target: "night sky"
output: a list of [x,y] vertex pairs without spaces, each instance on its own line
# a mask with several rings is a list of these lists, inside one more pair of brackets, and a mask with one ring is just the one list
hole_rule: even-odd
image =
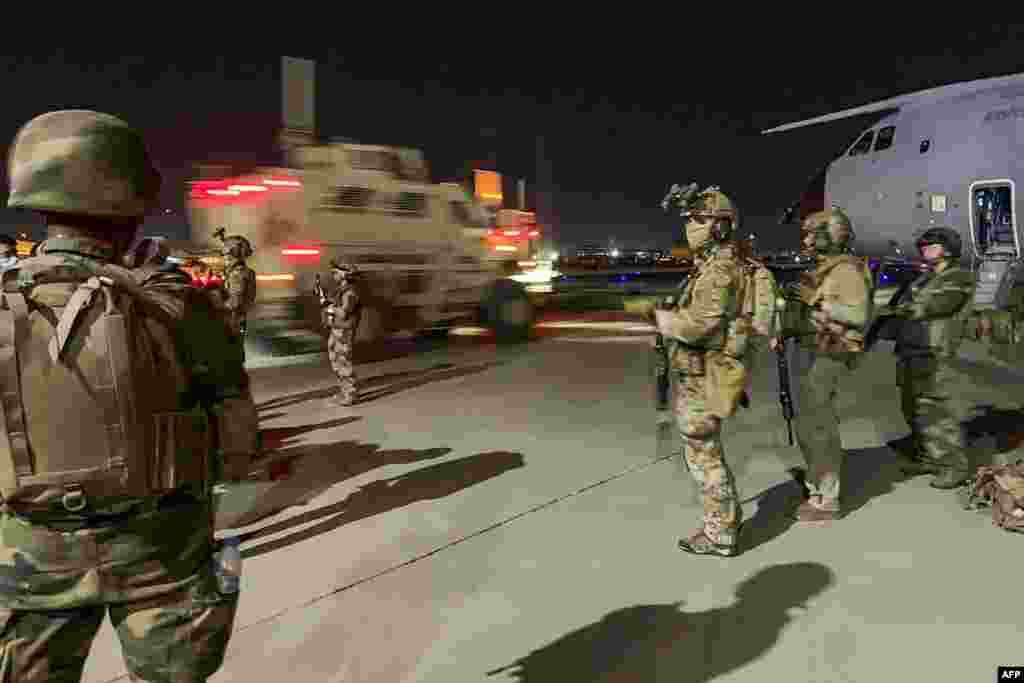
[[[501,50],[492,55],[475,48],[449,55],[407,46],[414,60],[382,60],[362,48],[358,56],[288,50],[219,56],[191,52],[180,57],[112,57],[68,50],[41,57],[2,58],[7,96],[0,119],[0,137],[6,149],[20,125],[41,112],[61,108],[92,108],[118,115],[143,130],[165,178],[162,209],[173,212],[147,221],[145,233],[185,238],[182,210],[185,180],[193,162],[281,163],[274,141],[280,119],[280,57],[285,54],[317,61],[317,127],[321,138],[348,137],[364,143],[412,146],[423,149],[435,180],[456,179],[471,161],[490,161],[508,178],[525,177],[535,209],[537,137],[542,136],[550,175],[554,219],[546,231],[563,247],[614,239],[623,247],[669,246],[675,224],[657,207],[669,184],[687,181],[721,185],[744,209],[745,233],[752,231],[770,248],[792,246],[773,223],[783,207],[793,201],[817,170],[874,119],[866,117],[770,136],[760,136],[762,129],[938,85],[1024,71],[1023,26],[1001,26],[973,32],[913,31],[925,37],[911,43],[905,26],[888,37],[872,24],[870,45],[821,32],[820,43],[774,34],[757,42],[740,42],[734,57],[722,58],[722,43],[685,41],[694,58],[674,47],[659,54],[620,49],[565,49],[557,61]],[[32,217],[2,209],[0,229],[10,232],[38,224]],[[1,200],[6,203],[7,178],[4,171]]]

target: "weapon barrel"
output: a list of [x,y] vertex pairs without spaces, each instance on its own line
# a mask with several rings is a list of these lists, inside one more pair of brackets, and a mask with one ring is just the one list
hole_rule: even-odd
[[779,396],[784,418],[787,424],[789,444],[793,446],[792,420],[794,415],[792,400],[788,364],[785,355],[785,340],[784,337],[777,353],[779,380]]

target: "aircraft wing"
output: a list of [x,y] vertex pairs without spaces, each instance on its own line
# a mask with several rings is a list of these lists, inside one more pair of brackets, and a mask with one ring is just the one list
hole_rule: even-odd
[[779,126],[762,131],[762,135],[792,130],[798,128],[830,122],[872,113],[894,113],[905,108],[915,108],[960,96],[964,96],[985,90],[997,89],[1013,85],[1024,85],[1024,72],[1012,75],[955,83],[906,94],[837,112]]

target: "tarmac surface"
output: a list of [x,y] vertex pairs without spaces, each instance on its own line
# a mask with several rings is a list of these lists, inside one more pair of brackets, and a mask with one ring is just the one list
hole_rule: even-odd
[[[243,595],[226,662],[210,682],[242,681],[428,683],[523,681],[527,683],[981,681],[995,680],[997,665],[1024,665],[1019,589],[1024,536],[997,530],[987,514],[964,510],[955,493],[930,489],[927,477],[904,479],[888,442],[904,436],[892,355],[874,351],[838,398],[847,466],[843,481],[847,517],[827,527],[794,526],[786,517],[801,495],[788,470],[803,463],[798,449],[788,445],[778,400],[774,359],[766,352],[756,358],[751,405],[726,426],[726,457],[734,467],[748,520],[742,554],[734,558],[693,557],[677,551],[676,540],[699,527],[700,510],[689,475],[677,460],[658,451],[649,368],[650,328],[620,313],[548,319],[538,331],[541,338],[524,346],[498,347],[481,338],[461,337],[444,344],[393,343],[389,354],[357,366],[366,402],[344,410],[324,402],[334,386],[324,358],[258,362],[252,371],[266,444],[294,457],[290,479],[231,491],[220,520],[243,538]],[[1020,374],[967,362],[963,388],[983,407],[972,431],[979,463],[1015,451],[1022,426]],[[126,680],[119,645],[108,621],[94,642],[85,683]],[[973,346],[964,356],[982,358]]]

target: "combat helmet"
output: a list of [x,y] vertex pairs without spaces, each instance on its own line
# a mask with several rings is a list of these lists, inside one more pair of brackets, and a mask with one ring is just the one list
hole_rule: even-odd
[[834,205],[826,209],[810,214],[801,225],[801,238],[810,233],[815,234],[816,238],[815,250],[820,254],[834,254],[847,253],[855,237],[850,219],[840,207]]
[[359,273],[358,268],[353,264],[346,262],[340,262],[334,259],[330,260],[330,266],[333,272],[334,271],[342,273],[349,277],[356,277]]
[[8,165],[10,193],[7,205],[11,208],[107,218],[142,218],[157,201],[161,180],[140,134],[119,118],[90,110],[62,110],[38,116],[23,126],[17,134],[9,152]]
[[690,220],[710,219],[713,221],[711,238],[716,241],[727,241],[734,237],[739,229],[739,212],[733,201],[717,186],[710,186],[695,196],[681,215]]
[[916,245],[919,250],[928,245],[933,244],[942,244],[947,255],[952,258],[961,258],[962,252],[962,240],[959,233],[950,227],[944,226],[940,226],[927,229],[916,241]]
[[222,251],[224,255],[229,255],[244,260],[250,257],[254,252],[250,242],[244,236],[236,235],[232,235],[224,238]]

